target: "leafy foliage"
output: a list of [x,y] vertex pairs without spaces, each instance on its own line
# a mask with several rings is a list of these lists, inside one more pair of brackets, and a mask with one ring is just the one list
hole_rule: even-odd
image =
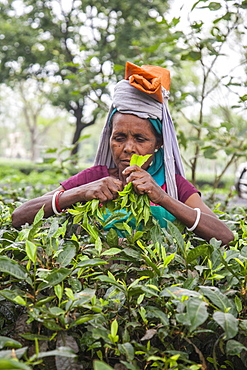
[[[233,213],[220,215],[231,227],[235,234],[235,241],[227,248],[214,238],[208,244],[190,234],[185,234],[182,226],[168,222],[168,230],[161,229],[150,219],[148,228],[137,230],[118,225],[128,233],[126,238],[119,237],[115,229],[103,230],[99,224],[103,210],[94,202],[89,204],[87,226],[74,213],[43,220],[43,209],[39,211],[32,225],[26,225],[19,231],[10,226],[12,208],[3,197],[0,206],[0,269],[1,273],[0,308],[0,368],[32,369],[57,368],[61,370],[69,368],[78,369],[142,369],[197,369],[242,368],[246,366],[246,333],[247,243],[246,212],[240,208]],[[117,202],[124,198],[123,193]]]

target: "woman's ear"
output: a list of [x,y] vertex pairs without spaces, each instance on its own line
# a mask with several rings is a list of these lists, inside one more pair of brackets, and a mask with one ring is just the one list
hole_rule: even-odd
[[162,142],[160,141],[159,143],[158,141],[155,147],[155,150],[153,151],[157,152],[160,148],[162,146]]

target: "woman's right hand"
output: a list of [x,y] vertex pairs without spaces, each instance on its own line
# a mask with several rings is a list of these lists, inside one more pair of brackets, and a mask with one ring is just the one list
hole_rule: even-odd
[[77,188],[78,196],[78,201],[88,201],[94,199],[98,199],[102,202],[105,202],[114,199],[118,197],[118,191],[121,191],[123,188],[123,183],[119,179],[112,177],[109,176],[84,185],[82,185]]
[[59,205],[61,209],[67,208],[78,202],[85,202],[94,199],[98,199],[103,202],[117,198],[118,194],[123,188],[123,183],[119,179],[112,177],[106,177],[90,183],[66,190],[61,186],[53,191],[45,194],[43,196],[27,201],[17,208],[14,211],[12,215],[12,225],[17,228],[26,223],[32,223],[37,212],[44,206],[44,218],[53,215],[52,202],[53,194],[57,191],[63,191],[59,198]]

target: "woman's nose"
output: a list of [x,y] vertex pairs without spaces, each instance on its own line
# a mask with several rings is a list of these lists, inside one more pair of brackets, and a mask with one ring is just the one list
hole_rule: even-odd
[[130,153],[135,153],[135,146],[133,141],[131,140],[127,140],[125,143],[124,150],[125,152]]

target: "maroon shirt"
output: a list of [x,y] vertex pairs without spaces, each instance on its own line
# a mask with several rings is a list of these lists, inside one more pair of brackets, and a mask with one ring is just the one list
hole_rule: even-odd
[[[106,166],[97,165],[84,170],[62,182],[61,184],[64,188],[66,190],[85,184],[98,180],[105,177],[110,176],[108,170]],[[183,177],[177,174],[175,175],[178,192],[178,198],[181,202],[185,203],[190,196],[195,193],[199,193],[197,189],[187,180]],[[166,192],[166,183],[162,187]]]

